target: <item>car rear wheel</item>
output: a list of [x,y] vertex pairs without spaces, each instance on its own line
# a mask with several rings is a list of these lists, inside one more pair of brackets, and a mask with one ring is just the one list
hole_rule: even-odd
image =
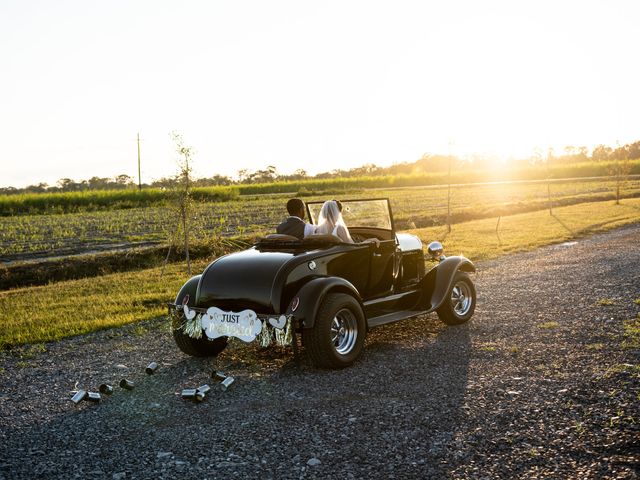
[[471,279],[466,273],[458,271],[455,276],[453,283],[443,304],[437,309],[437,313],[440,319],[445,323],[449,325],[458,325],[467,322],[472,316],[474,312],[476,303],[476,292],[475,287]]
[[319,307],[313,328],[306,329],[303,333],[305,340],[305,346],[314,365],[323,368],[343,368],[349,366],[360,356],[364,343],[366,332],[366,326],[363,312],[358,302],[351,295],[334,293],[326,296]]
[[221,337],[211,340],[203,334],[203,337],[198,339],[193,338],[187,335],[180,329],[174,329],[173,332],[174,340],[181,351],[188,355],[198,357],[207,357],[216,356],[226,348],[227,344],[227,337]]
[[[188,355],[196,357],[209,357],[216,356],[226,348],[227,344],[227,337],[221,337],[211,340],[203,333],[202,337],[197,339],[191,337],[183,332],[182,326],[174,324],[172,327],[173,335],[176,344],[182,352]],[[181,291],[176,299],[176,304],[181,305],[185,303],[189,306],[189,294],[186,294]]]

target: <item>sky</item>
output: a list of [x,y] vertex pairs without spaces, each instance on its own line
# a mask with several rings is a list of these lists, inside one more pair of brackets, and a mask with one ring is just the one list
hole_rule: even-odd
[[137,179],[137,133],[141,136],[142,182],[176,174],[176,152],[169,133],[177,131],[196,152],[192,164],[198,178],[218,174],[236,177],[240,169],[258,170],[273,164],[281,174],[301,168],[312,174],[371,163],[383,166],[416,160],[426,153],[481,154],[502,157],[529,155],[534,148],[625,144],[640,139],[640,109],[637,23],[640,16],[640,2],[633,0],[528,1],[466,0],[451,1],[299,0],[168,1],[156,0],[67,1],[1,0],[0,11],[0,186],[22,186],[66,178],[77,180],[127,174]]

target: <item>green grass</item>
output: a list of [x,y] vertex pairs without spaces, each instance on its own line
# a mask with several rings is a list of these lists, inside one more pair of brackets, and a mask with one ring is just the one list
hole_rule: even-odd
[[[0,292],[0,322],[3,326],[0,336],[0,346],[49,341],[102,329],[120,326],[163,315],[166,311],[166,303],[173,300],[177,292],[188,277],[185,265],[168,265],[164,276],[160,276],[161,267],[130,273],[119,273],[86,279],[61,282],[45,286],[26,288]],[[205,264],[201,262],[194,266],[196,271],[201,271]]]
[[554,329],[559,327],[559,323],[554,321],[549,321],[551,322],[544,322],[537,325],[539,327],[537,328],[546,329]]
[[[0,218],[0,257],[9,258],[39,254],[47,256],[77,253],[112,245],[139,242],[167,243],[174,232],[177,221],[176,213],[167,206],[149,206],[133,208],[63,214],[27,215]],[[191,234],[193,242],[218,236],[254,235],[272,230],[285,216],[286,196],[262,196],[258,197],[243,197],[236,201],[226,201],[195,203]],[[475,219],[508,215],[547,208],[547,184],[467,185],[453,188],[451,198],[452,221],[456,223]],[[397,229],[417,228],[444,224],[447,214],[447,188],[441,186],[436,188],[408,188],[374,191],[361,191],[345,193],[341,198],[386,197],[390,198]],[[550,185],[555,206],[596,201],[612,198],[613,183],[609,181],[583,181],[560,182]],[[640,196],[640,179],[626,184],[622,194]],[[312,196],[308,200],[324,200],[327,196]]]
[[[143,207],[165,204],[170,198],[171,193],[165,190],[157,188],[150,188],[140,191],[135,189],[115,190],[97,190],[73,192],[31,193],[8,195],[0,195],[0,216],[65,213]],[[227,201],[237,198],[239,194],[238,188],[234,186],[218,186],[214,187],[197,187],[192,190],[193,198],[198,201]]]
[[467,222],[453,226],[450,234],[443,226],[409,230],[427,243],[437,239],[443,243],[447,255],[462,254],[473,260],[481,260],[493,258],[506,254],[530,250],[545,245],[570,241],[585,235],[597,232],[603,232],[629,224],[640,222],[640,199],[627,199],[617,206],[612,202],[602,202],[588,203],[553,209],[554,216],[549,215],[548,210],[515,215],[501,218],[497,235],[496,232],[497,219],[484,219]]
[[603,306],[611,306],[615,304],[614,300],[607,298],[603,298],[605,299],[601,299],[598,301],[598,305]]
[[640,315],[639,313],[635,319],[626,320],[623,324],[624,332],[624,339],[622,344],[623,348],[636,349],[640,348]]
[[[183,265],[169,265],[164,277],[160,277],[160,267],[133,272],[112,274],[81,280],[64,281],[44,286],[18,289],[0,292],[0,346],[5,347],[22,344],[48,341],[132,323],[164,315],[166,302],[173,300],[178,290],[188,276]],[[640,222],[640,199],[630,199],[621,205],[605,202],[575,205],[556,210],[556,214],[574,233],[570,233],[546,212],[535,212],[503,218],[501,224],[502,243],[498,245],[495,235],[496,219],[479,220],[456,225],[444,244],[449,254],[463,253],[473,260],[495,257],[507,253],[532,249],[547,244],[561,242],[582,234],[604,231],[630,223]],[[443,232],[443,227],[420,229],[414,232],[427,241],[437,239]],[[200,262],[193,267],[195,272],[200,272],[206,263]]]
[[498,347],[494,343],[488,342],[490,343],[484,343],[479,345],[478,349],[481,351],[493,353],[497,351]]
[[21,351],[19,355],[21,359],[26,360],[34,358],[38,355],[42,353],[46,352],[46,348],[44,344],[34,344],[26,348]]
[[623,364],[617,364],[610,367],[604,372],[603,377],[607,378],[617,374],[624,373],[629,374],[635,378],[640,378],[640,365],[637,365],[625,363]]

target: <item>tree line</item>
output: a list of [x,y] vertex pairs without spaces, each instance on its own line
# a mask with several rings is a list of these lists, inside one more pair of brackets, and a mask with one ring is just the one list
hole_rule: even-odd
[[[192,187],[221,186],[243,184],[252,184],[303,180],[305,179],[352,178],[364,176],[376,176],[409,174],[431,172],[442,172],[452,168],[456,170],[466,168],[482,169],[491,167],[494,162],[494,158],[475,156],[465,158],[451,155],[430,154],[426,153],[418,161],[398,163],[387,167],[381,167],[371,163],[349,169],[336,169],[311,176],[303,169],[298,169],[290,174],[280,174],[273,165],[253,171],[244,168],[238,171],[237,179],[217,174],[210,177],[192,179]],[[603,144],[597,145],[590,153],[587,147],[565,146],[561,152],[536,150],[530,157],[519,159],[511,159],[508,166],[515,168],[541,164],[558,165],[585,162],[601,162],[615,160],[629,160],[640,159],[640,141],[631,143],[613,148]],[[94,190],[116,190],[137,188],[138,184],[132,176],[123,174],[113,177],[93,177],[87,180],[76,181],[66,178],[58,180],[54,186],[42,183],[21,188],[9,187],[0,188],[0,194],[40,193],[45,192],[72,192]],[[143,183],[142,188],[174,188],[179,181],[177,177],[164,177],[149,183]]]

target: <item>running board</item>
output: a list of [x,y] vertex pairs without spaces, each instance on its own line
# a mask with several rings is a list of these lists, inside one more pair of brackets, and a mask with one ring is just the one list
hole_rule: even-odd
[[398,321],[407,319],[418,316],[429,312],[425,310],[402,310],[375,317],[369,318],[367,321],[368,327],[371,328]]
[[420,290],[414,289],[389,296],[378,298],[371,300],[365,301],[363,305],[364,307],[365,316],[370,319],[386,315],[392,312],[399,312],[413,310],[420,308],[418,305],[420,297]]

